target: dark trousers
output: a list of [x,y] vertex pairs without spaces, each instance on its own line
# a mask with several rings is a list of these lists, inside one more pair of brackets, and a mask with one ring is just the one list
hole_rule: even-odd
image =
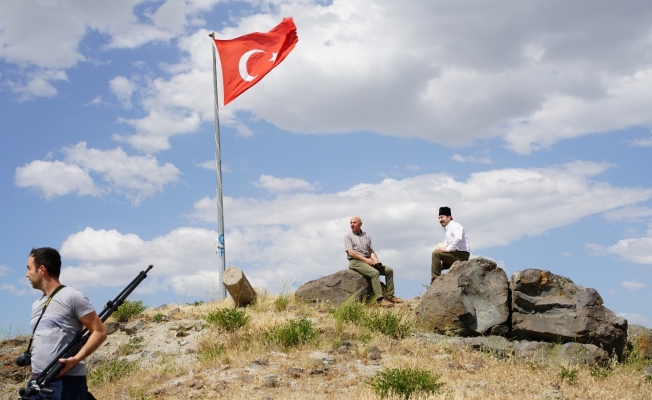
[[32,400],[89,400],[86,376],[64,376],[59,380],[52,382],[48,388],[54,390],[54,394],[40,394],[36,396],[32,396]]
[[452,264],[456,261],[468,261],[470,255],[469,252],[456,250],[449,252],[442,252],[438,250],[434,250],[432,253],[431,272],[431,282],[441,275],[441,269],[449,269]]

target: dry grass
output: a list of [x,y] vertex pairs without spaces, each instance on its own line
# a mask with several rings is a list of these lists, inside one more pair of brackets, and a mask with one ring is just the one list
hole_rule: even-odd
[[[297,304],[291,295],[283,311],[278,311],[276,296],[261,296],[256,306],[245,309],[250,319],[244,327],[230,333],[215,327],[203,329],[196,360],[192,365],[178,365],[173,354],[160,357],[153,367],[136,369],[117,381],[90,388],[97,398],[106,399],[317,399],[348,399],[375,400],[380,399],[365,382],[381,368],[420,368],[436,374],[444,384],[442,393],[428,396],[414,395],[411,399],[570,399],[652,399],[652,382],[647,382],[643,370],[646,364],[640,360],[629,365],[614,364],[611,370],[598,372],[587,367],[564,366],[568,370],[578,368],[574,379],[562,378],[558,364],[549,366],[508,359],[500,359],[481,353],[449,347],[445,342],[434,343],[421,334],[421,328],[414,326],[415,335],[399,340],[348,322],[337,323],[329,306]],[[311,321],[322,333],[316,341],[288,349],[285,353],[263,341],[264,332],[289,320],[304,317]],[[152,320],[157,313],[165,314],[178,307],[185,317],[200,320],[214,309],[233,306],[230,300],[193,306],[169,306],[163,309],[145,311],[145,317]],[[374,345],[382,351],[382,359],[375,361],[366,356]],[[326,353],[333,361],[328,365],[310,354],[318,351]],[[353,342],[352,348],[342,353],[335,351],[345,342]],[[291,366],[300,371],[295,377],[287,372]],[[277,382],[269,384],[269,375],[276,375]]]

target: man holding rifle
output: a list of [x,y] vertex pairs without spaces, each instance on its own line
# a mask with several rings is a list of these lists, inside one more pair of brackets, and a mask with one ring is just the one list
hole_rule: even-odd
[[87,400],[86,366],[83,360],[97,349],[105,341],[107,334],[104,325],[87,297],[77,290],[61,285],[59,278],[61,267],[61,257],[57,250],[48,247],[31,249],[28,259],[26,276],[34,289],[43,291],[43,296],[33,303],[30,323],[33,331],[33,347],[31,351],[32,379],[42,372],[75,337],[76,333],[86,327],[90,333],[88,340],[75,356],[57,360],[66,365],[57,378],[48,387],[53,390],[53,394],[40,394],[31,398],[36,399]]

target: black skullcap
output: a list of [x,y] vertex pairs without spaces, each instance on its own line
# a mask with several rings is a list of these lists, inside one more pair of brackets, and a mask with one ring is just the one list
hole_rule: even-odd
[[448,207],[444,206],[439,208],[439,215],[451,216],[451,209]]

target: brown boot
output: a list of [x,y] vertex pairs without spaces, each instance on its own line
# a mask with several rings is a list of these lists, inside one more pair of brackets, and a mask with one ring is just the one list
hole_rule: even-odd
[[377,302],[377,305],[382,308],[390,308],[394,306],[394,304],[383,298],[383,299]]
[[388,299],[388,301],[395,304],[399,304],[405,302],[399,298],[395,297],[397,296],[392,296],[392,297]]

